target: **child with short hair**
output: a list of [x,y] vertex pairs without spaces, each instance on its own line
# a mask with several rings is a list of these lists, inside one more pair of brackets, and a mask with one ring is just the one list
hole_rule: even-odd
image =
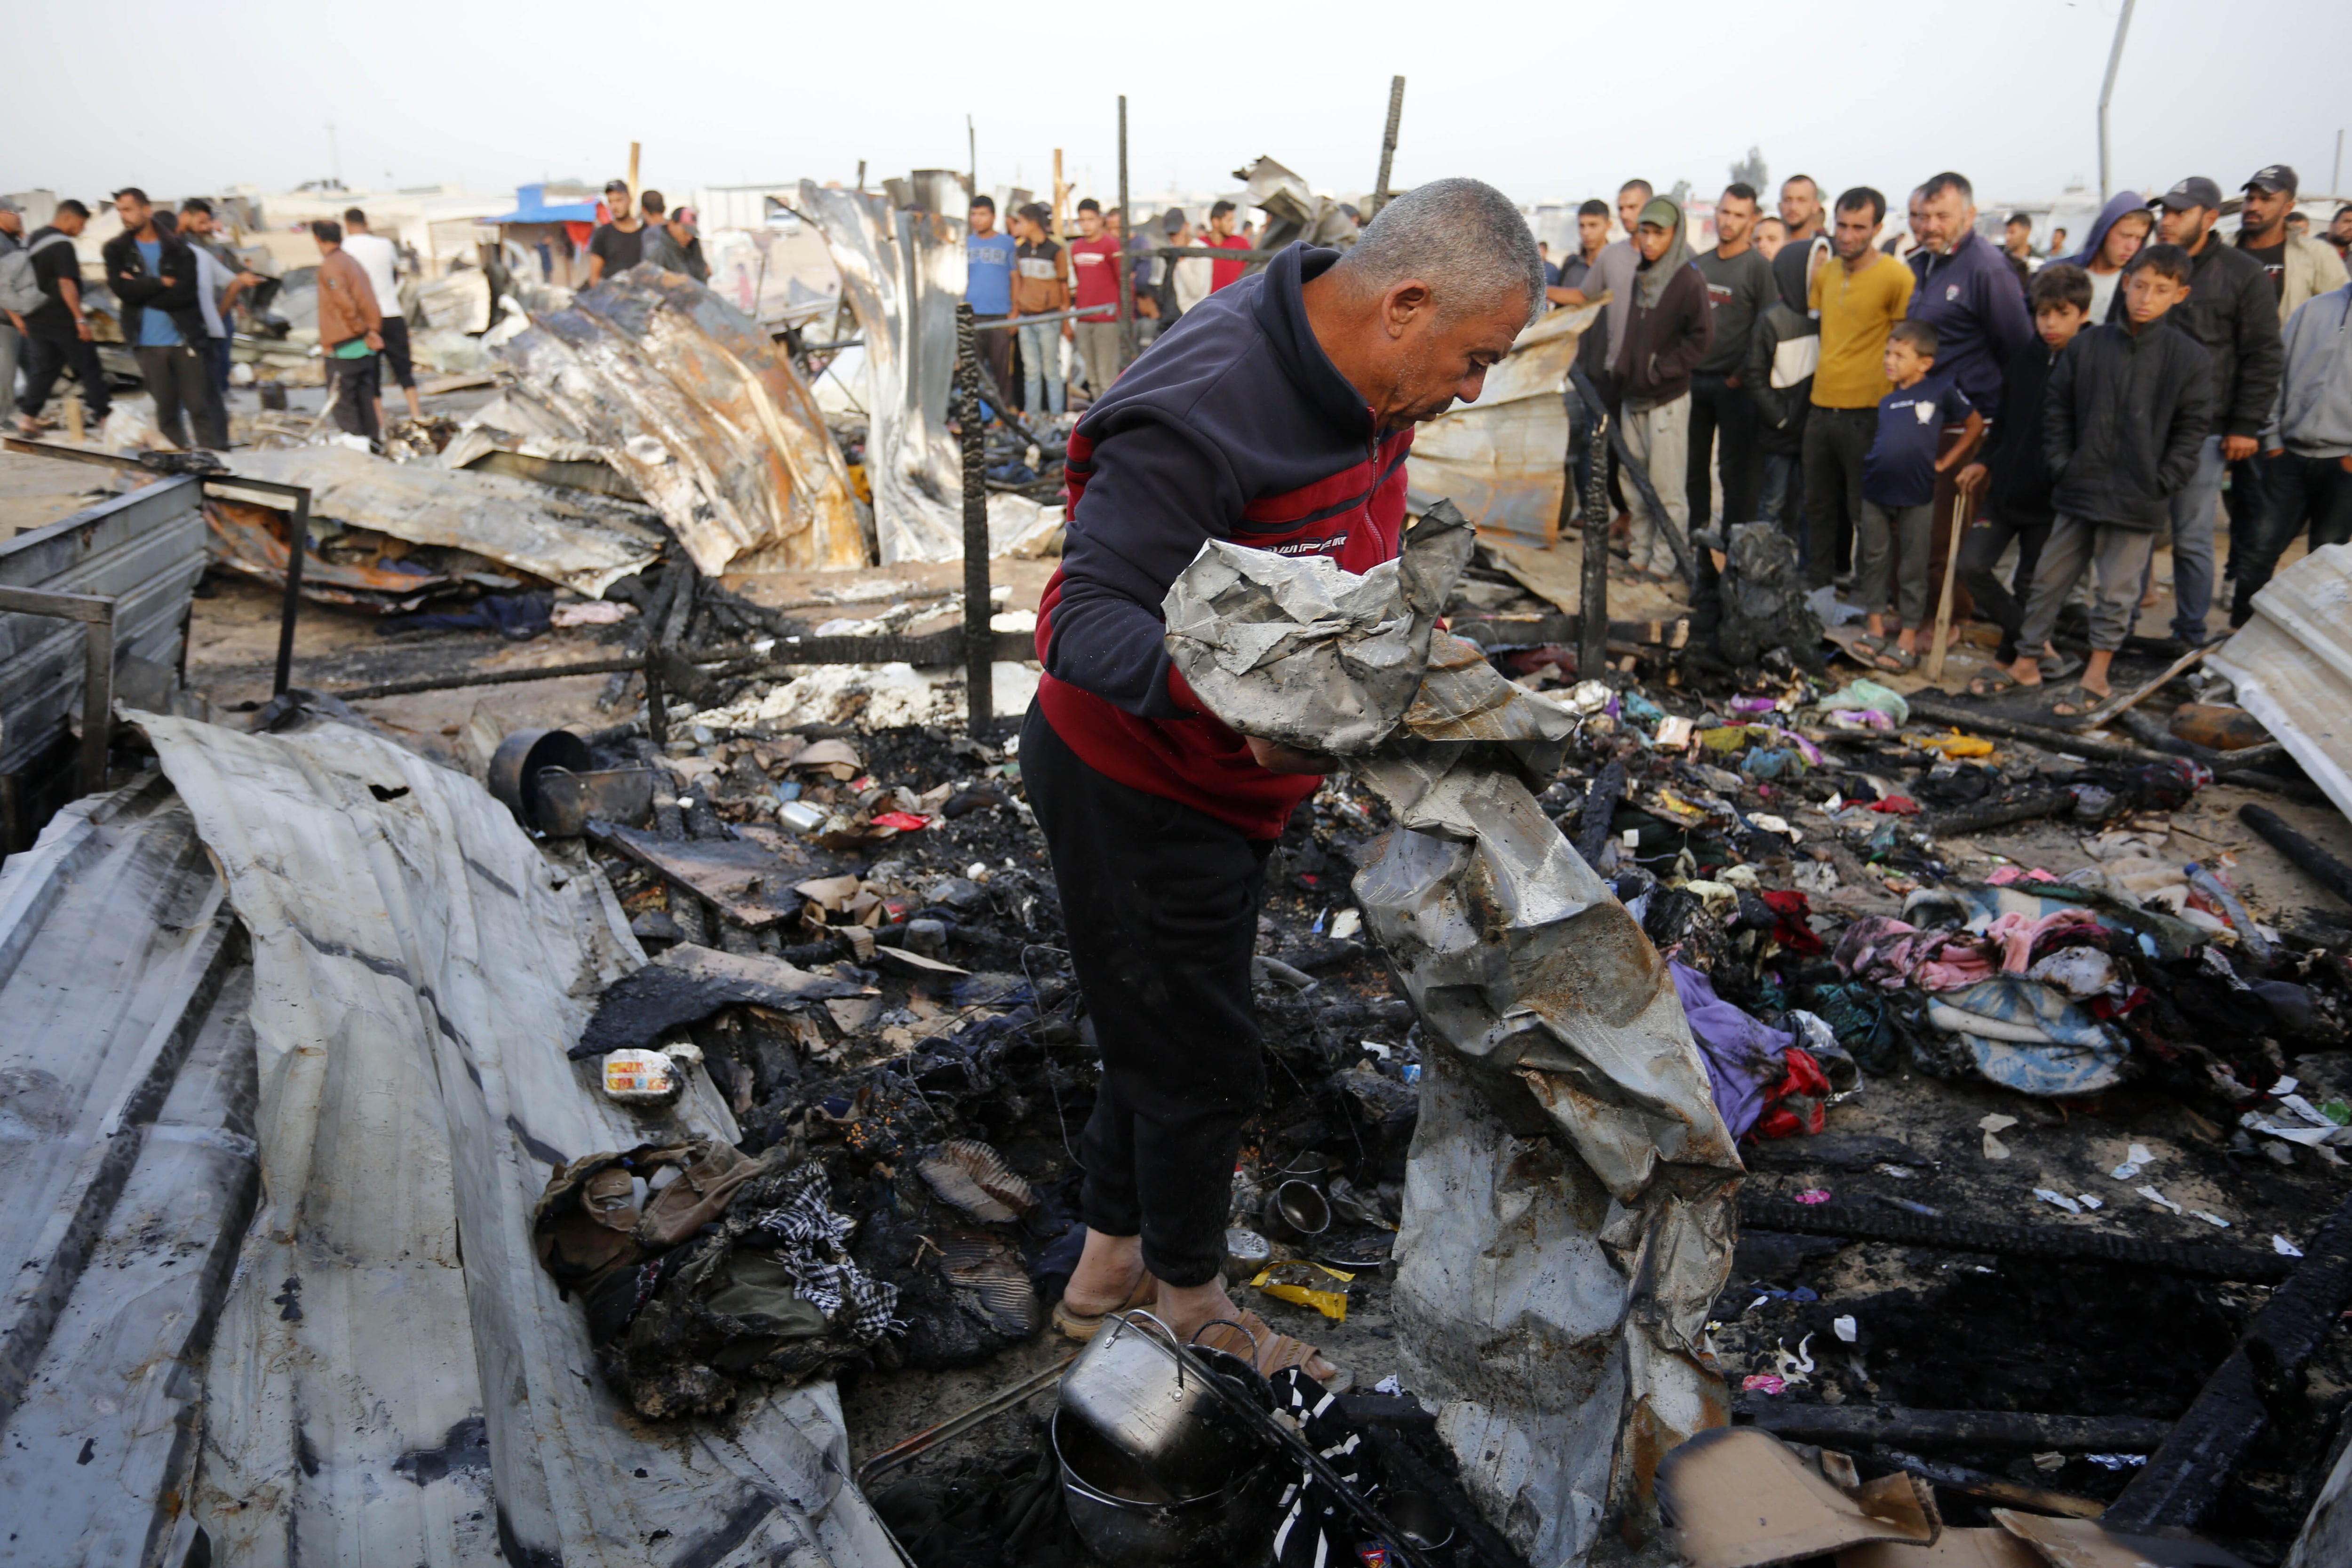
[[[2058,356],[2089,322],[2093,300],[2092,281],[2082,267],[2053,261],[2033,275],[2026,291],[2039,338],[2019,348],[2005,365],[2001,416],[1994,422],[1979,458],[1961,469],[1956,482],[1965,495],[1987,491],[1986,510],[1962,543],[1958,579],[1971,596],[1979,616],[1995,623],[2002,633],[1995,661],[2005,668],[2019,657],[2018,639],[2039,561],[2053,525],[2052,477],[2042,451],[2042,429],[2048,379]],[[2007,690],[2016,684],[2004,668],[1969,682],[1970,693],[1985,697]],[[2010,584],[2003,584],[1994,569],[2013,542],[2018,561]],[[2042,673],[2054,679],[2063,671],[2055,663],[2043,663]]]
[[2212,415],[2211,368],[2206,347],[2185,331],[2166,330],[2162,318],[2189,295],[2193,265],[2187,250],[2161,243],[2139,251],[2124,272],[2122,321],[2086,328],[2058,355],[2047,389],[2043,424],[2043,458],[2053,477],[2054,525],[2042,552],[2010,673],[2021,689],[2042,685],[2037,657],[2046,648],[2059,609],[2086,569],[2095,572],[2089,660],[2078,679],[2081,696],[2051,709],[2057,717],[2078,717],[2112,695],[2108,668],[2128,632],[2157,532],[2168,523],[2170,499],[2194,477]]
[[[1924,321],[1906,320],[1892,326],[1884,353],[1884,368],[1895,388],[1880,401],[1876,431],[1863,467],[1860,554],[1855,579],[1856,598],[1868,617],[1868,635],[1858,642],[1876,668],[1898,673],[1916,668],[1927,605],[1936,478],[1968,458],[1982,438],[1984,418],[1953,380],[1933,374],[1939,342],[1935,328]],[[1899,632],[1890,640],[1885,621],[1891,561],[1895,582]],[[1940,459],[1936,453],[1946,425],[1965,423],[1963,437]]]

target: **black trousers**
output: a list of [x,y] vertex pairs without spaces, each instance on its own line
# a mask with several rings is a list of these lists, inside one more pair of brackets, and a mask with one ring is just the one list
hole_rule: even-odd
[[1875,436],[1877,408],[1842,409],[1815,406],[1809,410],[1802,451],[1808,537],[1807,574],[1809,587],[1818,588],[1829,584],[1835,571],[1852,561],[1852,542],[1861,516],[1864,464]]
[[373,353],[358,358],[347,359],[329,355],[326,360],[332,414],[339,429],[374,440],[381,435],[375,405],[381,395],[381,356]]
[[1082,1141],[1081,1217],[1093,1232],[1139,1237],[1146,1266],[1162,1281],[1181,1287],[1206,1284],[1223,1262],[1234,1169],[1245,1118],[1265,1100],[1265,1070],[1251,992],[1251,963],[1271,841],[1257,841],[1192,808],[1119,784],[1083,763],[1033,704],[1024,725],[1019,756],[1028,796],[1045,835],[1060,893],[1071,958],[1102,1055],[1102,1085]]
[[156,428],[173,446],[189,447],[188,422],[194,419],[197,445],[213,451],[226,450],[228,445],[225,410],[215,387],[206,351],[184,344],[168,346],[140,346],[133,351],[146,388],[154,403]]
[[[1996,656],[2001,663],[2013,662],[2018,655],[2017,642],[2040,556],[2053,523],[2050,518],[2020,522],[1994,509],[1989,509],[1963,539],[1958,571],[1959,584],[1971,595],[1977,613],[1999,626],[2003,635]],[[2003,585],[1996,576],[1995,567],[2012,539],[2019,548],[2018,563],[2010,584]]]
[[2256,528],[2242,549],[2233,543],[2234,596],[2230,619],[2232,627],[2243,626],[2252,616],[2253,597],[2271,581],[2278,561],[2307,522],[2310,529],[2310,548],[2315,550],[2328,544],[2352,542],[2352,472],[2340,458],[2305,457],[2286,450],[2247,465],[2257,472],[2264,495],[2254,521]]
[[1720,453],[1714,465],[1720,473],[1724,502],[1721,517],[1726,526],[1758,521],[1760,464],[1757,442],[1758,415],[1754,402],[1745,388],[1731,388],[1721,375],[1695,375],[1692,382],[1686,490],[1693,529],[1706,528],[1713,515],[1710,458],[1719,440]]
[[110,392],[94,344],[71,335],[59,338],[27,333],[22,349],[26,388],[18,402],[19,412],[30,417],[40,415],[61,373],[70,368],[79,386],[81,396],[92,421],[102,421],[110,410]]

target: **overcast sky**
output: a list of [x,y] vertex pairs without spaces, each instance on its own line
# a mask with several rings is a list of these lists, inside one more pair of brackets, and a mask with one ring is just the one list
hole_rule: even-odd
[[[336,123],[342,179],[356,189],[449,182],[492,193],[548,175],[601,179],[623,172],[629,141],[644,142],[643,182],[667,189],[778,180],[965,165],[965,113],[977,121],[982,184],[1046,185],[1056,145],[1083,194],[1115,194],[1117,94],[1129,94],[1133,189],[1214,191],[1248,157],[1271,153],[1325,190],[1370,186],[1391,74],[1409,77],[1396,183],[1462,174],[1488,179],[1522,202],[1605,194],[1631,174],[1712,193],[1752,143],[1777,179],[1802,169],[1832,187],[1873,183],[1893,196],[1947,165],[1971,176],[1985,205],[2055,195],[2071,178],[2096,185],[2095,101],[2120,0],[1990,0],[1928,6],[1836,0],[1712,0],[1591,8],[1454,0],[1444,5],[979,5],[918,0],[843,6],[707,0],[690,6],[424,0],[337,7],[283,0],[116,0],[101,9],[24,5],[12,15],[0,190],[47,187],[89,200],[123,183],[171,196],[250,182],[270,192],[331,172],[327,122]],[[2202,173],[2232,191],[2261,163],[2296,164],[2307,195],[2327,189],[2339,126],[2352,121],[2352,6],[2342,0],[2144,0],[2136,14],[2113,108],[2116,184],[2149,190]]]

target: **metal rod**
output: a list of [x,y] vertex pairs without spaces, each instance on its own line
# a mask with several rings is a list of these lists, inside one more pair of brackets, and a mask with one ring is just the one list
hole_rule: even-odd
[[1587,405],[1587,475],[1580,506],[1582,513],[1579,654],[1579,674],[1580,679],[1596,679],[1606,660],[1608,513],[1606,486],[1607,414],[1589,379],[1575,372],[1572,395]]
[[[1119,311],[1121,355],[1121,368],[1136,357],[1138,334],[1132,270],[1129,259],[1129,248],[1133,237],[1129,200],[1127,98],[1122,93],[1118,99],[1118,204],[1120,218],[1118,243]],[[1096,389],[1097,397],[1108,389]]]
[[2136,0],[2123,1],[2098,101],[2097,119],[2100,197],[2103,204],[2109,199],[2111,193],[2108,110]]
[[956,415],[961,434],[964,561],[964,618],[968,734],[978,740],[988,734],[992,720],[992,637],[984,441],[981,413],[981,364],[977,349],[973,313],[967,302],[957,303],[958,358],[956,371]]
[[1389,200],[1393,157],[1398,145],[1402,110],[1406,78],[1400,74],[1392,78],[1376,184],[1367,219],[1376,216]]
[[115,645],[114,600],[103,600],[103,616],[84,623],[85,667],[82,739],[81,743],[84,794],[97,794],[104,789],[110,739],[112,689]]
[[1024,324],[1100,316],[1112,308],[1098,305],[1081,309],[1072,309],[1047,313],[1027,314],[975,321],[975,331],[1012,330]]
[[299,489],[289,524],[289,553],[281,608],[281,623],[273,681],[273,696],[283,696],[289,689],[299,612],[305,556],[309,541],[310,490]]
[[929,1449],[1022,1405],[1038,1394],[1056,1385],[1080,1352],[1074,1351],[1057,1362],[957,1415],[874,1454],[856,1468],[854,1479],[860,1490],[867,1490],[878,1478],[908,1463]]
[[1757,1400],[1741,1402],[1737,1414],[1760,1429],[1803,1441],[1844,1444],[1862,1442],[2076,1449],[2143,1453],[2153,1451],[2168,1437],[2171,1422],[2134,1416],[2091,1417],[2024,1412],[1918,1409],[1896,1407],[1780,1405]]

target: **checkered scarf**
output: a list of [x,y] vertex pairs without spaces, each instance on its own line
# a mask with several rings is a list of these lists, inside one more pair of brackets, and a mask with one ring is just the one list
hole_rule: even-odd
[[774,1257],[793,1280],[798,1293],[859,1344],[869,1344],[907,1326],[894,1313],[899,1294],[897,1286],[867,1277],[850,1258],[846,1247],[855,1228],[854,1222],[829,1208],[829,1182],[820,1167],[790,1177],[792,1191],[751,1221],[751,1228],[775,1238]]

